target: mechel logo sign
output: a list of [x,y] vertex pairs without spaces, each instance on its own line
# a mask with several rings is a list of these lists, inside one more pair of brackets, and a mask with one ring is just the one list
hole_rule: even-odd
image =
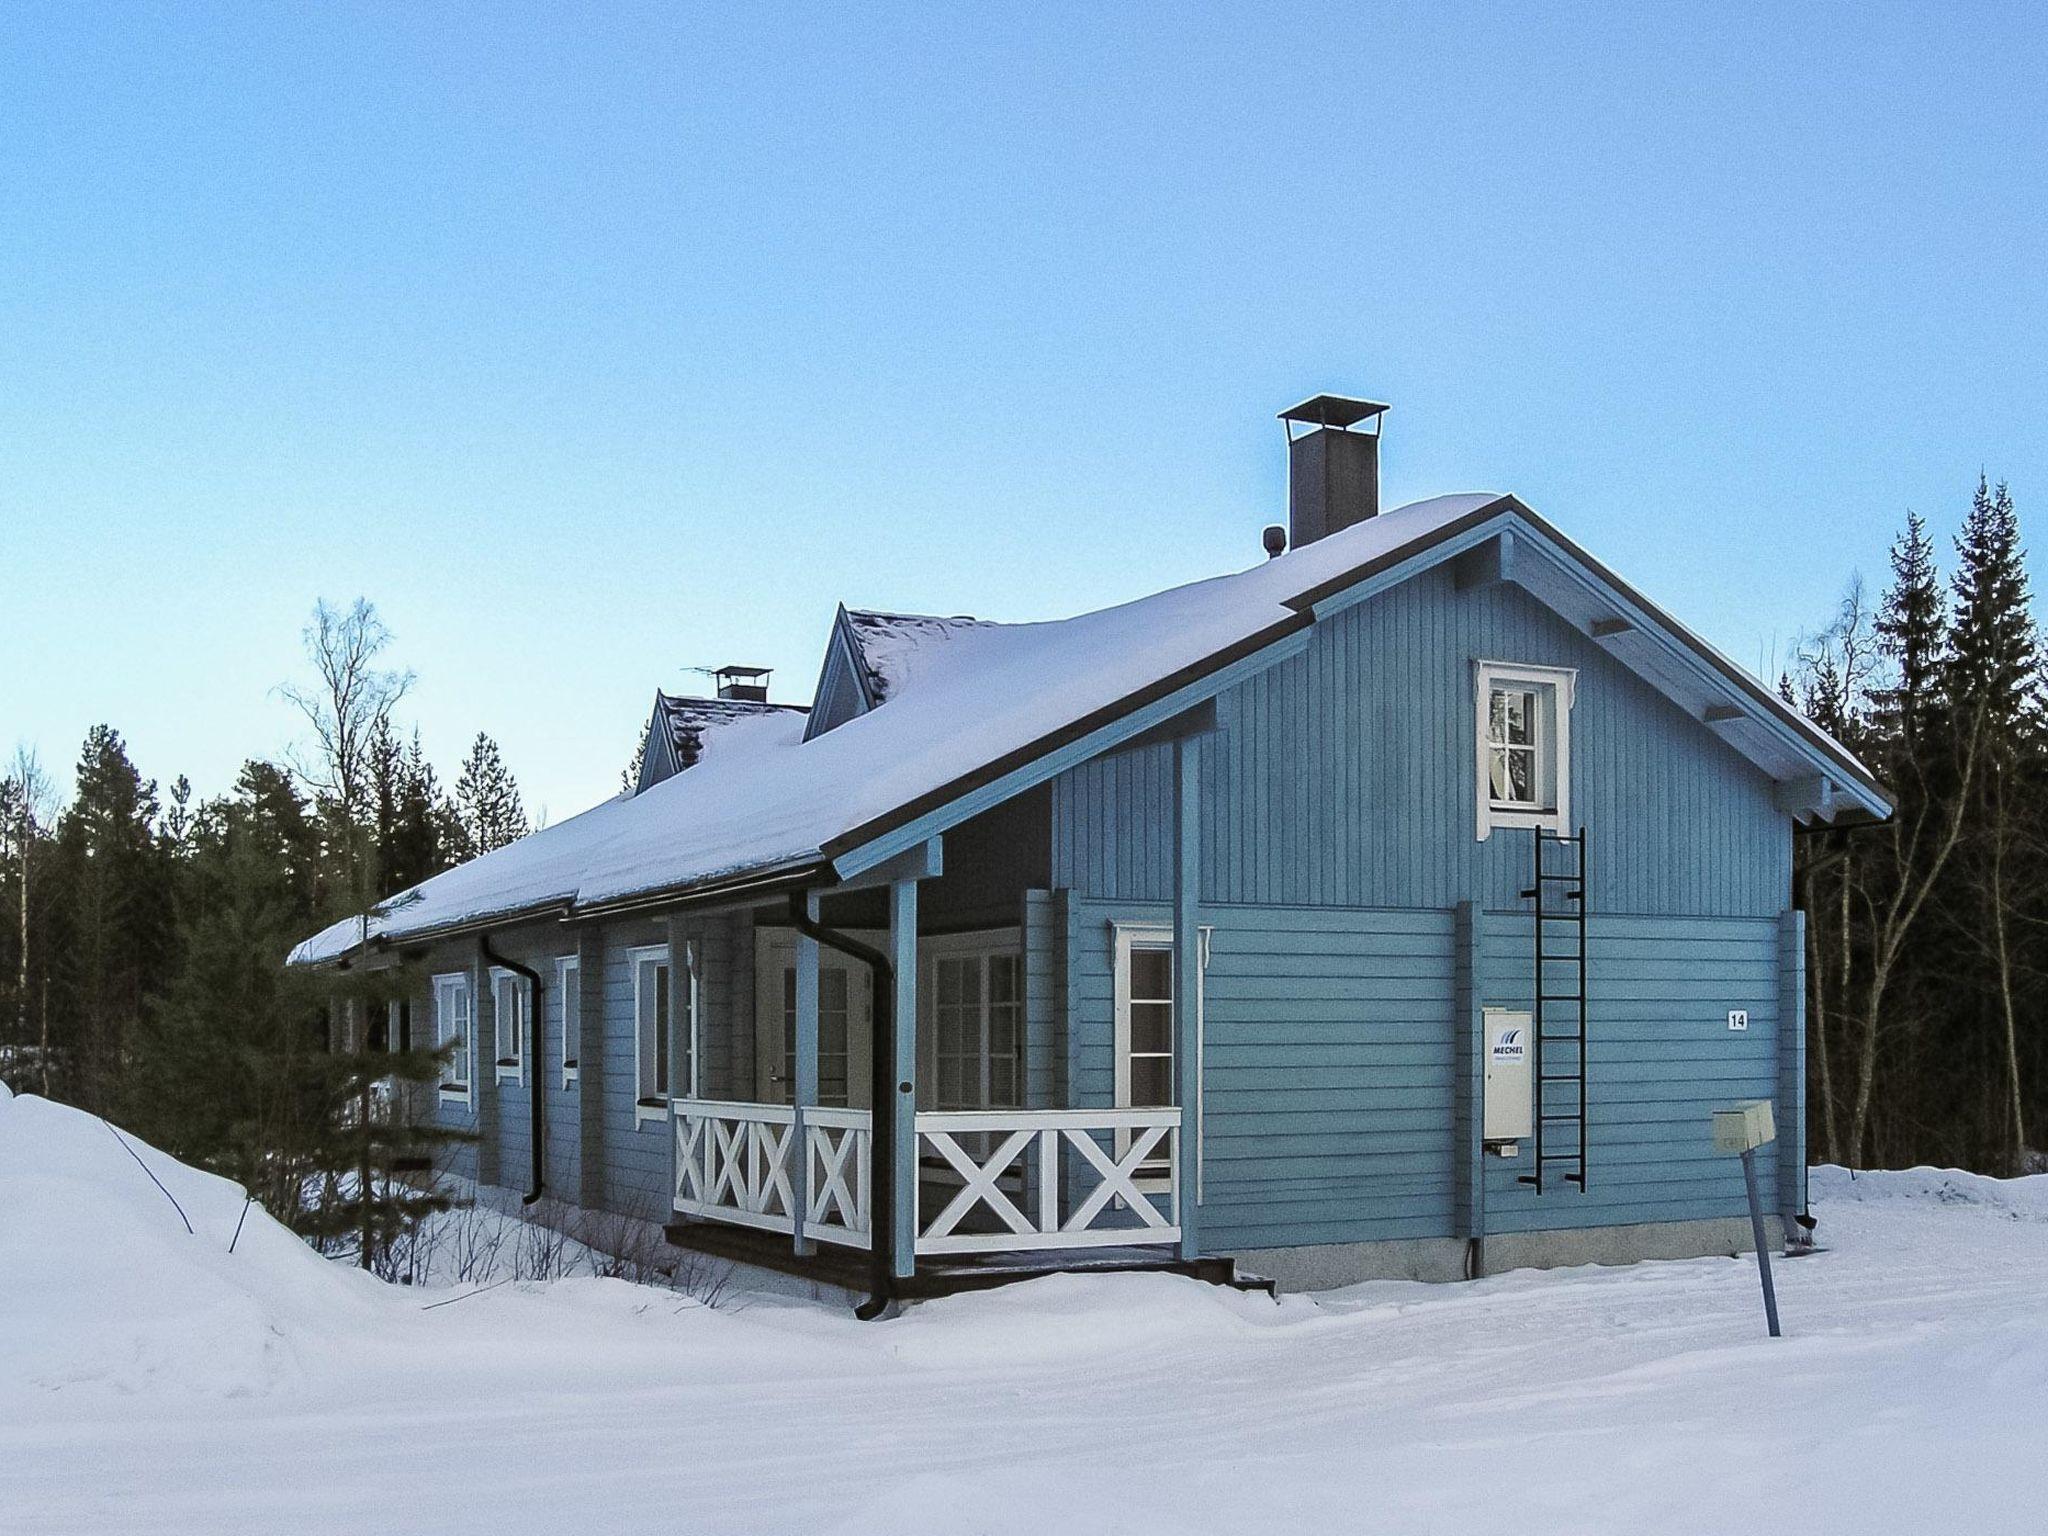
[[1505,1029],[1496,1039],[1492,1048],[1493,1059],[1498,1062],[1520,1061],[1525,1055],[1524,1030],[1519,1027]]

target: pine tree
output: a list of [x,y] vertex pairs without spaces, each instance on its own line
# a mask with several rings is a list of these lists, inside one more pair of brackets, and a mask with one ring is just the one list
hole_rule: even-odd
[[474,857],[492,851],[527,835],[529,826],[514,779],[502,761],[497,745],[487,734],[479,732],[457,782],[454,795],[465,837],[465,856]]

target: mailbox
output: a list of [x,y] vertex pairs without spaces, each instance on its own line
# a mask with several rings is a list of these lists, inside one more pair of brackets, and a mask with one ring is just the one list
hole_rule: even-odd
[[1483,1141],[1500,1149],[1503,1155],[1512,1155],[1515,1143],[1533,1136],[1534,1094],[1532,1025],[1530,1012],[1490,1008],[1484,1010],[1484,1036],[1485,1044]]
[[1713,1112],[1714,1147],[1718,1154],[1737,1155],[1752,1151],[1774,1140],[1775,1132],[1773,1106],[1769,1100],[1761,1100]]

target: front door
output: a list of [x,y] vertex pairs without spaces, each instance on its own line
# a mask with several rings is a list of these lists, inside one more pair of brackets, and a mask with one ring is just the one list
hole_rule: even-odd
[[[870,1104],[872,983],[867,965],[822,947],[820,952],[819,1063],[819,1102],[825,1106],[865,1108]],[[756,1097],[761,1103],[792,1103],[795,1075],[796,941],[791,930],[756,930]],[[856,933],[851,936],[880,948],[886,941],[886,934]]]

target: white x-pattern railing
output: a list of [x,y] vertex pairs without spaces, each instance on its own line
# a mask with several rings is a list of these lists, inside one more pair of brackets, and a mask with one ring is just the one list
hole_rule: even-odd
[[790,1154],[795,1137],[795,1112],[791,1106],[677,1099],[673,1104],[676,1142],[674,1208],[680,1212],[773,1231],[791,1231],[795,1205]]
[[864,1247],[869,1243],[872,1137],[869,1112],[863,1109],[805,1107],[802,1116],[807,1160],[805,1234],[820,1241]]
[[[1177,1144],[1182,1117],[1179,1108],[922,1112],[916,1118],[921,1164],[929,1151],[961,1178],[961,1188],[927,1221],[920,1201],[915,1247],[919,1253],[964,1253],[1168,1243],[1179,1238]],[[959,1227],[976,1212],[984,1212],[1001,1230],[962,1232]],[[970,1151],[962,1138],[980,1138],[987,1152]],[[1157,1169],[1162,1158],[1167,1169],[1163,1179],[1141,1178]],[[1023,1201],[1003,1187],[1006,1176]]]
[[[914,1249],[931,1255],[1173,1243],[1180,1237],[1177,1150],[1182,1115],[1177,1108],[921,1112],[916,1115],[919,1177]],[[675,1099],[675,1210],[685,1215],[795,1235],[800,1204],[803,1235],[819,1242],[868,1247],[872,1227],[873,1137],[868,1110]],[[955,1182],[958,1189],[926,1199],[925,1187]],[[800,1202],[797,1189],[799,1147],[805,1186]]]

